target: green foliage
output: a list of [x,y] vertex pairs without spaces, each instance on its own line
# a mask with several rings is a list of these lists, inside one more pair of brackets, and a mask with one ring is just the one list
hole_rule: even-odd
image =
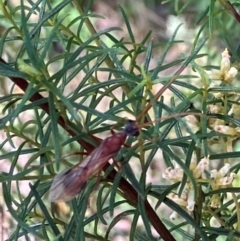
[[[18,6],[0,0],[1,36],[0,40],[1,112],[0,126],[2,134],[0,161],[4,163],[0,177],[4,204],[13,222],[7,240],[30,240],[34,237],[38,240],[113,240],[118,235],[125,236],[129,240],[218,240],[232,240],[240,237],[239,188],[237,176],[239,169],[239,150],[232,148],[239,139],[239,85],[233,81],[237,69],[214,65],[226,46],[231,53],[232,64],[238,69],[239,44],[235,39],[240,19],[235,8],[238,4],[225,1],[165,1],[177,13],[184,16],[192,5],[194,10],[194,39],[179,39],[178,35],[183,25],[179,24],[167,41],[159,42],[151,39],[150,28],[144,38],[139,38],[123,4],[118,10],[126,30],[127,37],[123,38],[119,26],[97,31],[94,26],[95,21],[104,17],[92,12],[92,6],[96,1],[65,0],[61,1],[39,0],[35,2],[21,0]],[[116,155],[118,170],[112,165],[106,165],[102,177],[89,177],[85,187],[79,195],[67,204],[53,204],[47,199],[52,180],[57,173],[78,163],[100,143],[96,136],[110,135],[110,128],[114,126],[119,132],[124,121],[123,117],[136,119],[141,129],[139,138],[130,137],[126,142],[130,147],[123,147]],[[160,165],[168,181],[162,179],[158,173],[158,185],[150,183],[149,177],[156,162]],[[119,230],[119,224],[123,219],[131,221],[127,232]],[[189,46],[184,54],[176,49],[185,43]],[[169,217],[173,210],[181,219],[174,220]],[[215,175],[211,169],[229,168]],[[148,6],[153,8],[159,1],[148,1]],[[178,51],[172,61],[167,57]],[[217,74],[220,82],[213,82]],[[134,12],[133,1],[128,1],[131,6]],[[218,226],[211,222],[213,216]],[[163,204],[169,208],[164,211]]]

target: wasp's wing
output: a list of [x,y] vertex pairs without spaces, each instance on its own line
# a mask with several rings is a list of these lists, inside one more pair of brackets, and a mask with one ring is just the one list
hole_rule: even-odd
[[72,199],[81,192],[89,178],[90,178],[95,174],[101,170],[101,167],[105,165],[106,163],[113,155],[109,155],[101,157],[102,151],[101,145],[94,149],[92,153],[88,156],[79,164],[73,167],[58,174],[54,177],[52,185],[50,189],[49,198],[51,202],[64,201],[68,201]]
[[72,168],[64,171],[56,175],[54,178],[50,189],[49,198],[51,202],[64,201],[68,201],[75,197],[84,187],[86,182],[82,182],[81,179],[82,171],[80,170],[76,170],[75,166]]

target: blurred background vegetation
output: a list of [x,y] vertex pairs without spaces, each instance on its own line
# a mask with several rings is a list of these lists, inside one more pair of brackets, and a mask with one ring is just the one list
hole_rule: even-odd
[[[82,79],[89,73],[86,87],[116,78],[108,63],[104,62],[108,56],[96,56],[97,65],[91,61],[85,66],[70,70],[70,74],[60,73],[66,61],[85,42],[95,35],[83,20],[89,18],[97,33],[113,27],[118,27],[122,30],[114,29],[109,33],[103,33],[99,47],[97,37],[92,38],[96,43],[89,42],[75,57],[87,61],[87,54],[99,50],[100,46],[112,49],[109,55],[119,72],[119,81],[141,79],[145,71],[150,74],[159,67],[159,63],[162,62],[149,96],[153,97],[164,83],[169,80],[185,59],[192,54],[198,64],[206,70],[218,69],[221,61],[221,54],[226,47],[230,51],[232,65],[239,69],[239,41],[240,23],[237,14],[240,2],[236,1],[212,0],[193,1],[169,0],[164,1],[152,0],[128,0],[114,1],[110,0],[78,1],[87,12],[81,14],[74,1],[56,9],[63,1],[51,0],[27,1],[1,0],[0,28],[1,38],[0,46],[1,56],[10,66],[9,70],[1,65],[0,93],[1,97],[0,108],[2,112],[1,120],[4,124],[4,117],[10,118],[18,103],[24,96],[24,92],[11,82],[7,76],[13,76],[13,69],[19,70],[31,77],[38,78],[43,68],[38,69],[36,53],[44,53],[40,66],[46,64],[47,76],[53,76],[57,73],[56,79],[62,79],[56,85],[62,95],[95,110],[92,115],[97,115],[97,120],[93,121],[86,111],[82,111],[85,122],[82,129],[103,138],[109,135],[109,124],[120,120],[113,116],[134,118],[141,110],[141,105],[136,111],[129,111],[122,106],[109,118],[106,117],[112,106],[113,97],[125,100],[125,96],[120,88],[113,88],[112,94],[105,85],[98,94],[108,93],[97,104],[88,98],[96,89],[88,90],[82,94],[77,92]],[[61,170],[72,165],[81,160],[77,152],[82,151],[63,129],[54,130],[62,143],[60,151],[56,144],[56,140],[49,125],[49,117],[33,107],[20,110],[10,125],[2,124],[0,133],[2,141],[0,153],[1,170],[2,174],[0,180],[5,186],[0,201],[0,240],[80,240],[85,234],[86,240],[112,240],[116,241],[133,240],[161,240],[157,232],[152,228],[153,237],[149,237],[146,223],[140,220],[136,226],[137,232],[130,233],[132,222],[132,208],[127,202],[115,209],[114,220],[110,214],[103,217],[99,210],[108,206],[96,207],[95,203],[100,203],[97,190],[90,197],[90,190],[84,204],[87,212],[80,213],[79,202],[74,202],[70,205],[63,203],[55,206],[48,201],[46,194],[50,186],[50,182],[57,171],[52,161],[56,159]],[[195,227],[190,221],[173,222],[168,220],[172,210],[164,203],[157,211],[159,216],[168,228],[173,229],[176,240],[199,240],[201,235],[195,235]],[[146,173],[146,184],[152,185],[161,192],[165,190],[162,186],[170,184],[161,177],[167,165],[166,158],[159,149],[150,164],[150,168]],[[240,237],[239,230],[235,230],[238,221],[234,221],[221,232],[214,229],[207,230],[210,240],[232,240]],[[182,73],[185,82],[202,89],[203,83],[196,76],[196,69],[188,65]],[[70,108],[55,101],[50,102],[67,118],[72,117],[76,106]],[[173,108],[182,102],[181,98],[172,101],[173,91],[166,90],[164,102]],[[84,213],[88,217],[84,233],[77,232],[77,213],[83,219]],[[142,170],[137,158],[130,163],[137,179],[140,179]],[[47,99],[49,87],[44,85],[39,85],[37,90]],[[187,98],[192,94],[192,90],[178,85],[178,90]],[[201,41],[208,38],[200,50],[201,58],[197,58],[193,53]],[[238,141],[235,145],[235,155],[231,156],[233,165],[238,164]],[[224,161],[217,157],[211,165],[218,170]],[[195,108],[201,109],[202,99],[197,96],[194,102]],[[184,159],[185,152],[173,147],[177,155]],[[51,228],[65,233],[63,239],[59,238]],[[176,138],[176,130],[168,133],[168,138]],[[154,208],[158,200],[151,197],[149,201]],[[235,214],[236,208],[231,213],[228,209],[225,214],[228,218]],[[36,31],[29,41],[26,31]],[[27,144],[28,148],[24,154],[19,146]],[[32,46],[38,50],[32,54],[33,60],[29,54]],[[92,183],[91,189],[105,191]],[[40,194],[45,206],[39,201],[36,189]],[[101,219],[91,223],[91,216],[94,220],[98,214]],[[54,218],[46,218],[45,215],[55,213]],[[103,224],[105,219],[108,224],[112,224],[113,229]],[[26,77],[17,71],[15,77]],[[45,14],[54,10],[57,12],[50,16]],[[117,196],[115,201],[122,201],[121,195]],[[40,138],[45,144],[37,146]],[[111,230],[109,238],[102,238]],[[149,114],[154,120],[154,109]],[[164,108],[163,114],[172,114]],[[43,138],[38,126],[44,130]],[[92,140],[88,136],[84,136],[91,144]],[[49,131],[49,136],[44,139],[44,134]],[[23,4],[26,16],[22,16]],[[28,168],[39,169],[25,172]],[[91,235],[96,229],[98,235]],[[238,81],[234,87],[240,87]],[[183,127],[183,133],[189,133]],[[41,152],[34,152],[42,147]],[[233,171],[238,172],[238,165]],[[43,5],[46,13],[41,11]],[[236,177],[235,186],[239,184]],[[152,136],[146,135],[149,141]],[[42,167],[48,164],[47,170]],[[102,116],[98,113],[108,113]],[[100,126],[105,121],[106,126]],[[205,235],[202,240],[208,240]],[[141,71],[144,64],[145,70]],[[69,160],[68,155],[73,155]],[[29,182],[35,187],[30,187]],[[9,211],[10,206],[14,209]],[[28,49],[27,44],[31,42]],[[68,76],[72,74],[72,79]],[[27,24],[22,23],[26,20]]]

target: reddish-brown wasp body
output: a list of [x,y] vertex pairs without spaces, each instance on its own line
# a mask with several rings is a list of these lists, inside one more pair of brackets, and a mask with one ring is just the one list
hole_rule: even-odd
[[53,202],[62,201],[68,201],[72,199],[81,192],[85,185],[88,180],[94,175],[99,173],[109,160],[115,156],[125,141],[127,136],[138,136],[139,132],[137,127],[136,122],[129,120],[125,126],[124,130],[115,134],[113,131],[112,135],[103,140],[100,145],[93,150],[82,162],[74,166],[70,169],[64,171],[56,175],[53,181],[52,185],[50,189],[49,199]]

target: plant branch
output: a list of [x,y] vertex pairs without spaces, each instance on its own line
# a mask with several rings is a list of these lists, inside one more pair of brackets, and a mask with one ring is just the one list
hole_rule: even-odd
[[[149,220],[152,225],[156,230],[163,240],[168,241],[175,241],[174,237],[171,234],[159,218],[147,200],[145,200],[145,207]],[[119,184],[119,188],[123,191],[125,197],[129,204],[130,204],[137,208],[138,204],[138,194],[130,184],[122,177]],[[9,77],[17,86],[25,92],[28,86],[28,82],[23,78]],[[73,130],[69,128],[65,120],[61,115],[58,119],[58,124],[64,129],[72,136],[76,136],[76,134]],[[91,152],[95,147],[89,143],[82,139],[79,139],[78,142],[87,152]],[[41,94],[37,92],[30,98],[30,101],[33,102],[37,101],[43,98]],[[40,104],[40,108],[48,114],[50,114],[50,111],[48,103],[43,103],[45,104]],[[108,180],[113,182],[117,173],[114,169],[108,174]],[[7,64],[4,60],[0,57],[0,62]],[[104,168],[105,171],[108,168],[110,164],[107,164]]]

